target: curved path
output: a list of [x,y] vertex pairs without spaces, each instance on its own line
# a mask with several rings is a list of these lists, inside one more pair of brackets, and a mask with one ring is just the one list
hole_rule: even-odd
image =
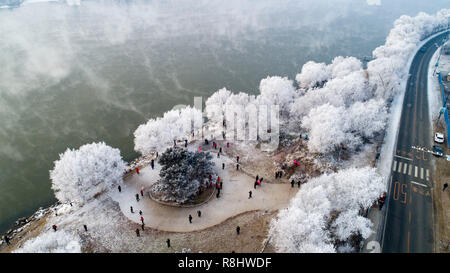
[[[254,177],[251,177],[240,171],[235,171],[235,163],[230,158],[223,155],[218,159],[216,153],[212,152],[216,170],[218,174],[223,182],[220,198],[212,197],[210,201],[202,205],[192,208],[185,208],[166,206],[153,201],[145,193],[142,199],[138,203],[135,198],[135,194],[140,192],[141,186],[145,188],[158,180],[160,167],[157,163],[153,171],[149,165],[140,170],[140,175],[136,174],[132,175],[125,180],[121,194],[117,190],[111,197],[118,202],[123,213],[131,220],[140,224],[140,219],[139,210],[142,210],[145,226],[164,231],[181,232],[187,232],[199,230],[214,226],[234,216],[247,211],[258,210],[275,210],[287,207],[291,198],[297,193],[298,187],[292,188],[290,184],[268,184],[263,182],[261,187],[253,188]],[[198,142],[188,145],[188,150],[193,150],[198,148]],[[189,223],[188,218],[189,214],[193,217],[192,224]],[[253,197],[249,200],[248,193],[251,189]],[[201,219],[197,215],[197,210],[201,210]],[[133,206],[134,213],[130,213],[130,206]],[[226,167],[222,171],[222,163],[226,163]]]
[[382,252],[399,252],[403,253],[416,252],[433,252],[433,215],[431,189],[433,185],[432,170],[430,162],[433,158],[430,154],[413,148],[412,146],[432,148],[432,134],[428,109],[427,86],[428,68],[430,60],[437,48],[434,44],[439,44],[448,32],[430,39],[415,56],[411,65],[403,105],[398,136],[391,174],[391,182],[387,198],[385,228],[382,241]]

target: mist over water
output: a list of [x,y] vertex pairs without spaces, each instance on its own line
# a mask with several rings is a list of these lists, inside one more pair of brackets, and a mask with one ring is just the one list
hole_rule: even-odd
[[[55,199],[50,187],[49,172],[53,167],[53,163],[66,148],[76,148],[87,143],[103,140],[109,145],[120,149],[124,158],[130,161],[136,154],[133,150],[133,133],[139,124],[168,110],[177,104],[193,104],[194,96],[208,96],[222,87],[238,92],[256,93],[261,79],[269,75],[287,76],[292,79],[304,63],[310,60],[329,62],[337,55],[360,57],[370,56],[373,49],[383,43],[395,19],[404,14],[415,15],[420,11],[434,13],[447,5],[447,1],[383,1],[345,0],[327,1],[249,0],[207,1],[189,0],[161,1],[87,1],[45,2],[17,1],[19,8],[0,8],[0,233],[8,228],[16,218],[29,215],[39,207],[53,203]],[[12,4],[12,0],[0,0],[0,7]]]

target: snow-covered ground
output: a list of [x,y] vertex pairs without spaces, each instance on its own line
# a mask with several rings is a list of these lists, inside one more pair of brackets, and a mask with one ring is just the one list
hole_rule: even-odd
[[[156,164],[153,171],[149,165],[140,170],[140,175],[136,174],[125,180],[121,194],[117,190],[112,194],[112,198],[119,203],[122,213],[132,221],[140,223],[139,209],[143,212],[144,221],[146,226],[165,231],[182,232],[200,230],[219,224],[227,219],[243,212],[255,210],[276,210],[287,206],[290,200],[298,191],[297,186],[291,189],[290,184],[276,184],[263,182],[261,187],[253,188],[255,178],[241,171],[236,171],[235,157],[231,158],[223,153],[219,159],[216,154],[217,150],[211,149],[211,142],[209,146],[215,165],[215,170],[223,182],[223,187],[219,198],[213,197],[208,202],[196,207],[186,208],[168,206],[152,201],[146,193],[140,201],[136,201],[135,194],[139,193],[141,187],[147,188],[159,179],[160,164]],[[247,157],[241,155],[240,162],[244,166],[249,160],[262,161],[263,159],[255,156]],[[190,144],[187,149],[195,152],[200,144],[205,152],[208,148],[198,141]],[[188,215],[193,215],[193,224],[188,223]],[[199,209],[202,214],[201,218],[196,217]],[[249,191],[252,191],[252,198],[248,199]],[[131,213],[130,206],[132,205],[135,213]],[[222,171],[222,162],[226,167]],[[227,148],[223,147],[225,154]]]

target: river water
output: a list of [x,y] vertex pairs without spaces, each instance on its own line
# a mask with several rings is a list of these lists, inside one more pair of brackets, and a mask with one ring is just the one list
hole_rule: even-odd
[[[120,149],[125,160],[129,160],[137,156],[133,149],[133,133],[139,124],[168,110],[177,104],[193,104],[194,95],[206,97],[222,87],[238,92],[243,91],[255,94],[261,79],[271,75],[287,76],[293,79],[304,63],[310,60],[329,62],[337,55],[360,57],[370,56],[373,49],[383,43],[396,18],[403,14],[415,15],[420,11],[433,13],[446,6],[447,1],[375,0],[294,0],[236,0],[118,1],[77,1],[60,2],[0,0],[0,232],[5,231],[16,218],[29,215],[39,207],[55,202],[48,171],[53,168],[53,163],[66,148],[75,148],[94,141],[104,141],[109,145]],[[7,4],[18,7],[8,9]]]

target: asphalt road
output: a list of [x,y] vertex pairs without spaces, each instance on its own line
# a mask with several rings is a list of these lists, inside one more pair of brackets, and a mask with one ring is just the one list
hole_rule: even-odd
[[[447,34],[440,35],[432,39],[423,46],[424,51],[419,51],[414,58],[410,70],[403,105],[397,142],[392,165],[390,186],[386,200],[386,215],[382,243],[382,252],[391,253],[426,253],[433,252],[433,242],[434,238],[433,227],[433,213],[431,189],[433,185],[432,170],[430,160],[433,155],[425,150],[432,150],[433,139],[428,110],[427,85],[428,66],[432,56],[437,49],[436,43],[440,45],[442,40]],[[426,147],[424,151],[414,147]]]

